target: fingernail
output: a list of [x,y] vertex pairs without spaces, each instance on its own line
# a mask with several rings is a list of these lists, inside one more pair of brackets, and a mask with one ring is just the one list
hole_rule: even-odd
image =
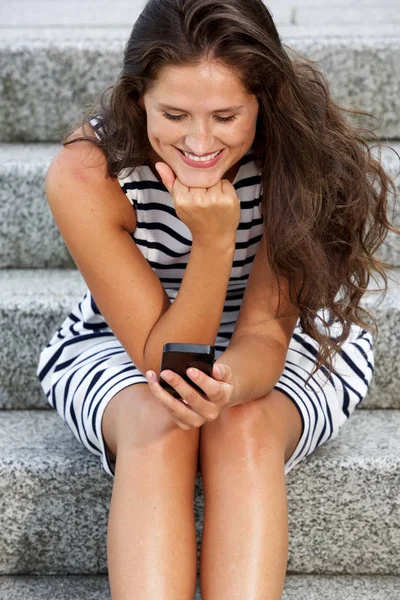
[[221,376],[222,372],[221,367],[218,365],[216,365],[216,372],[218,376]]
[[152,371],[148,371],[146,372],[146,376],[148,380],[149,381],[156,381],[156,374]]

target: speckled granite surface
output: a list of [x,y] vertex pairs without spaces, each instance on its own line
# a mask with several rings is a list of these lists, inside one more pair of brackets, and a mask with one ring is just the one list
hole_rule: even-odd
[[285,588],[285,592],[282,600],[396,600],[399,598],[400,582],[400,578],[390,577],[370,577],[366,576],[357,578],[353,577],[298,576],[288,575],[286,581]]
[[[342,576],[338,577],[288,575],[286,579],[283,600],[397,600],[400,583],[400,578],[387,576],[361,577]],[[34,577],[24,576],[16,577],[2,576],[0,580],[0,596],[2,600],[83,600],[111,600],[109,585],[107,576]],[[194,600],[201,600],[200,588],[198,584]]]
[[59,146],[50,144],[10,145],[0,144],[0,268],[18,267],[23,268],[31,267],[35,268],[68,267],[74,269],[75,265],[70,255],[55,223],[45,196],[45,175],[48,167]]
[[[75,304],[81,300],[86,289],[86,285],[78,270],[0,269],[0,326],[2,333],[2,343],[0,347],[0,408],[27,408],[38,407],[47,408],[48,404],[36,376],[36,371],[40,349],[46,346],[52,335],[61,324]],[[376,378],[372,389],[360,408],[376,407],[387,408],[400,408],[400,395],[398,383],[400,379],[400,363],[392,358],[398,354],[400,343],[398,328],[400,309],[399,285],[391,283],[390,293],[380,306],[373,309],[380,324],[381,332],[375,349]],[[372,294],[368,303],[375,303],[376,299]]]
[[[102,471],[99,457],[82,446],[55,411],[0,411],[0,574],[107,574],[106,549],[106,531],[113,479]],[[400,574],[400,412],[394,410],[357,411],[343,427],[338,437],[325,444],[291,471],[287,477],[290,540],[288,570],[294,573],[355,574]],[[203,514],[203,481],[199,471],[196,482],[194,506],[198,549],[201,541]]]
[[[0,140],[5,142],[58,141],[68,127],[81,118],[84,107],[95,101],[102,90],[114,83],[122,67],[123,50],[129,36],[115,30],[115,37],[104,37],[99,30],[97,36],[83,36],[79,39],[74,35],[63,39],[55,33],[48,38],[30,40],[19,35],[17,39],[4,37],[0,43],[0,65],[2,95],[0,105]],[[318,67],[327,75],[334,99],[340,104],[352,108],[362,108],[371,112],[378,118],[378,122],[363,121],[364,125],[371,127],[377,125],[376,134],[381,137],[396,138],[400,136],[400,98],[398,87],[400,76],[400,34],[394,30],[391,36],[386,30],[379,38],[359,31],[347,36],[336,35],[328,36],[316,29],[309,32],[309,37],[293,37],[289,34],[283,41],[301,54],[318,62]]]

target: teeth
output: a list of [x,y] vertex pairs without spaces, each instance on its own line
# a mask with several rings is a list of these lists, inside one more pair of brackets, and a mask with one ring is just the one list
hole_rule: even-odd
[[187,157],[194,161],[199,162],[205,162],[209,161],[217,156],[221,151],[217,151],[216,153],[208,155],[204,157],[198,157],[193,155],[186,152],[183,152],[185,155]]

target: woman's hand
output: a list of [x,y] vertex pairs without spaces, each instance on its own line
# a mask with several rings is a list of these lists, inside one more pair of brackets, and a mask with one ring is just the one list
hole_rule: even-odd
[[[183,400],[174,397],[165,390],[157,381],[154,372],[150,371],[145,372],[152,395],[159,400],[171,414],[173,421],[182,429],[186,430],[197,427],[201,427],[204,423],[217,419],[222,410],[229,408],[232,404],[234,395],[234,386],[231,369],[228,365],[220,363],[214,363],[212,377],[208,376],[200,370],[189,368],[186,373],[205,393],[206,397],[202,396],[182,378],[176,373],[170,370],[164,370],[160,374],[179,394]],[[150,376],[151,372],[155,378],[153,382]],[[222,369],[219,375],[218,369]]]
[[193,240],[208,246],[224,238],[235,241],[236,237],[236,232],[240,222],[240,200],[233,185],[226,179],[222,179],[210,188],[189,188],[181,183],[167,163],[157,162],[155,167],[168,191],[172,195],[175,212],[179,218],[191,231]]

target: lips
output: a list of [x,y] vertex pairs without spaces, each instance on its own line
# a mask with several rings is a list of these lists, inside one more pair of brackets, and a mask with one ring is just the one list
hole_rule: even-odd
[[221,150],[215,157],[209,160],[205,161],[191,159],[185,155],[181,149],[175,148],[180,151],[181,156],[181,160],[186,164],[186,166],[198,172],[204,170],[212,169],[217,165],[224,155],[225,149]]

